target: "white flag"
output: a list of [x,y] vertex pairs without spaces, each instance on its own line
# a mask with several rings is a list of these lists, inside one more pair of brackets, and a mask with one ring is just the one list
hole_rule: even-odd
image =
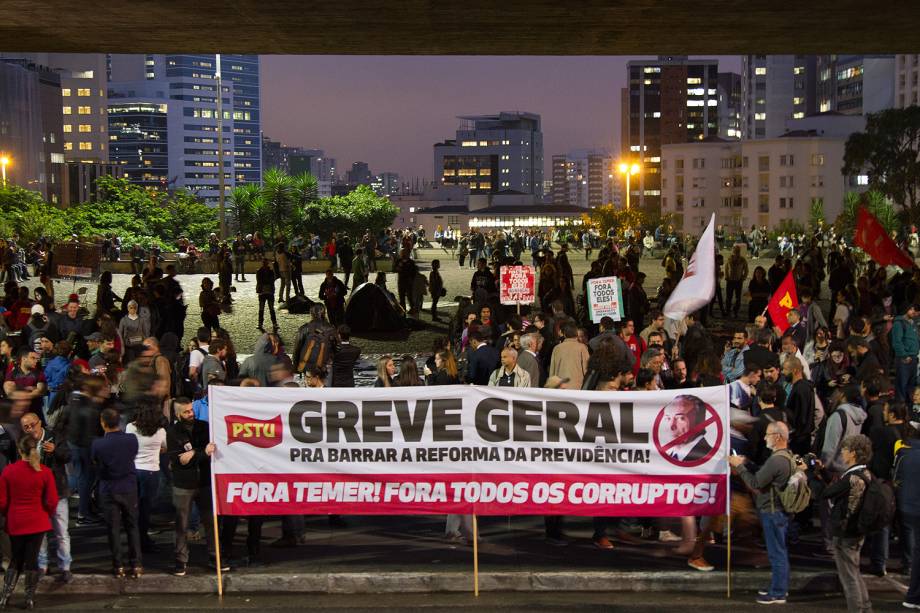
[[715,215],[713,214],[710,223],[702,235],[682,277],[668,299],[664,307],[663,312],[666,317],[679,321],[691,313],[710,303],[714,295],[716,282],[714,233]]

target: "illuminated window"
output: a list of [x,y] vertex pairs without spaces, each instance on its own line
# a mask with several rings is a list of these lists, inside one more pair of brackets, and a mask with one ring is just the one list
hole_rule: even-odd
[[864,186],[868,185],[869,183],[869,179],[868,175],[858,175],[857,178],[857,185]]
[[92,126],[88,124],[80,124],[78,128],[79,132],[83,133],[87,133],[92,132]]
[[758,113],[755,113],[755,120],[759,121],[767,119],[766,118],[766,113],[762,112]]
[[79,145],[79,149],[82,151],[88,151],[93,149],[92,144],[91,142],[80,142]]
[[796,119],[800,119],[804,118],[804,112],[797,112],[793,114],[793,118]]
[[77,91],[77,95],[81,97],[87,97],[91,95],[91,90],[88,88],[78,88]]
[[474,147],[478,145],[478,141],[462,141],[461,144],[462,147]]
[[755,70],[755,75],[766,75],[767,69],[766,71],[766,67],[756,67]]
[[63,109],[63,113],[64,115],[68,115],[72,114],[72,107],[68,106],[64,106]]
[[824,154],[813,154],[811,157],[811,166],[823,166],[825,161]]
[[65,142],[64,145],[64,150],[67,151],[72,151],[73,149],[73,143],[71,142]]
[[796,105],[801,104],[804,102],[804,98],[800,97],[794,97],[793,99],[793,103]]
[[91,107],[89,106],[78,106],[78,114],[84,115],[91,114]]
[[702,83],[702,82],[701,78],[697,77],[688,77],[687,80],[687,84],[690,85],[697,85]]
[[801,66],[798,66],[794,67],[794,74],[796,75],[803,74],[805,71],[805,67]]
[[72,131],[72,125],[70,124],[64,124],[63,127],[63,132],[66,133],[71,133]]
[[63,97],[67,97],[71,96],[71,89],[69,88],[62,88],[61,92]]
[[86,70],[88,71],[76,72],[72,74],[73,78],[90,79],[94,78],[94,70]]
[[643,72],[647,74],[656,73],[660,73],[661,70],[660,67],[644,67]]

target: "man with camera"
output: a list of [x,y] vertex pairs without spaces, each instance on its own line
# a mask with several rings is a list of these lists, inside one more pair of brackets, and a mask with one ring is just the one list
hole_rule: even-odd
[[763,465],[754,473],[746,467],[747,459],[743,456],[733,455],[729,457],[729,463],[736,474],[755,494],[755,502],[763,528],[763,532],[771,567],[771,584],[769,588],[758,593],[757,602],[763,604],[784,604],[787,597],[790,571],[786,535],[789,522],[789,518],[779,498],[778,491],[785,487],[792,474],[792,465],[789,460],[792,455],[788,448],[789,440],[789,428],[785,423],[777,421],[769,424],[764,435],[765,443],[771,454]]

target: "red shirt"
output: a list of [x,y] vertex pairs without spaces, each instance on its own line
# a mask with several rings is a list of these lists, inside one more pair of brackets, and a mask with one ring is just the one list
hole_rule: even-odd
[[31,309],[34,304],[32,300],[16,300],[11,306],[11,313],[9,322],[12,330],[19,330],[28,324],[31,317]]
[[9,535],[25,535],[46,532],[52,529],[49,515],[55,511],[58,501],[58,495],[53,475],[50,469],[42,464],[41,471],[35,471],[27,462],[20,460],[7,466],[0,475],[0,510],[6,517],[6,530]]
[[640,366],[641,357],[646,348],[646,343],[642,338],[635,334],[624,340],[629,349],[636,356],[636,362],[633,368],[633,375],[637,376]]

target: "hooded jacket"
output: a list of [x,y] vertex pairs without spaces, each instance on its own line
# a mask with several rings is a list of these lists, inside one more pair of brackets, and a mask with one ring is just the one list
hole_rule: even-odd
[[861,433],[863,424],[866,420],[867,414],[862,407],[844,402],[827,418],[824,442],[821,452],[821,460],[831,471],[841,473],[847,469],[840,457],[840,445],[844,438]]
[[280,362],[276,356],[272,353],[272,345],[268,335],[264,334],[255,343],[252,355],[246,358],[240,369],[240,376],[244,378],[253,378],[257,379],[262,387],[267,387],[271,384],[270,377],[271,368]]

